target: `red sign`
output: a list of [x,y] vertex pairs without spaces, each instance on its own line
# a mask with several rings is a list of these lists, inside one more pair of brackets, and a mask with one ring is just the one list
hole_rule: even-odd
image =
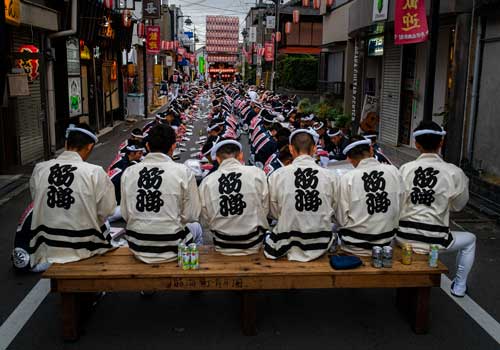
[[429,35],[426,14],[425,0],[396,0],[395,5],[395,19],[394,23],[395,31],[395,45],[401,45],[423,42],[427,40]]
[[146,26],[146,53],[151,55],[158,54],[160,53],[161,45],[160,30],[160,26]]
[[[28,82],[32,82],[38,78],[39,74],[39,60],[30,58],[23,58],[18,60],[17,61],[17,67],[23,69],[28,76]],[[39,53],[39,49],[35,46],[27,44],[29,45],[24,45],[20,47],[18,51],[21,53],[27,53],[31,54],[35,53]]]
[[270,43],[268,42],[266,43],[265,44],[265,56],[264,58],[266,62],[270,62],[274,61],[274,43]]

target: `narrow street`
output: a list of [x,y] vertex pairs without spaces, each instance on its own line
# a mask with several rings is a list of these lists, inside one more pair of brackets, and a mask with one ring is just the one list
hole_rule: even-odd
[[5,0],[0,3],[0,240],[0,350],[140,350],[144,349],[267,350],[351,349],[356,350],[500,350],[500,113],[500,0],[200,0]]

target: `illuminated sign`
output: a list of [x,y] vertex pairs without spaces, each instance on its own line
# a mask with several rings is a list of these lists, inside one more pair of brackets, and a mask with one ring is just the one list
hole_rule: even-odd
[[5,19],[6,23],[8,23],[12,25],[20,25],[21,21],[20,14],[21,16],[20,4],[20,0],[4,0],[5,14]]
[[384,50],[384,38],[385,37],[381,36],[380,37],[376,37],[368,39],[368,56],[383,56]]
[[[30,58],[22,58],[17,60],[17,67],[23,69],[28,76],[29,82],[32,82],[38,78],[39,74],[39,60]],[[39,53],[39,49],[33,45],[24,45],[19,48],[19,53],[29,53],[27,54]]]

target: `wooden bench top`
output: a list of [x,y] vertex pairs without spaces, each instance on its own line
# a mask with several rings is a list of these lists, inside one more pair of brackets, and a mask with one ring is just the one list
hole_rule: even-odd
[[441,273],[447,272],[447,268],[440,262],[438,268],[430,268],[427,263],[427,256],[414,254],[412,265],[402,265],[400,249],[394,249],[393,268],[374,269],[371,265],[371,257],[362,257],[363,266],[350,270],[334,270],[329,263],[329,259],[326,255],[319,259],[311,262],[291,262],[285,259],[275,260],[266,259],[262,253],[249,256],[224,256],[214,251],[213,247],[200,247],[200,270],[183,270],[174,262],[159,264],[146,264],[136,260],[128,248],[120,248],[101,256],[97,256],[74,263],[52,265],[43,277],[52,279],[52,291],[65,292],[163,290],[242,290],[287,289],[340,288],[380,288],[425,287],[439,286]]

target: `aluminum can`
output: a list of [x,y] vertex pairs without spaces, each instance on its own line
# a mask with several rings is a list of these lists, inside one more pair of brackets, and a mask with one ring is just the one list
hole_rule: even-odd
[[431,245],[430,248],[429,252],[428,261],[429,267],[433,267],[434,268],[438,267],[439,249],[440,248],[436,245]]
[[179,243],[178,248],[178,256],[177,263],[179,267],[182,267],[183,263],[183,253],[186,249],[187,248],[185,244],[183,243]]
[[183,250],[182,257],[182,269],[185,270],[189,270],[190,268],[190,253],[188,248],[187,248]]
[[391,246],[384,246],[382,252],[382,263],[384,268],[392,268],[393,260],[393,250]]
[[382,268],[383,264],[382,263],[382,248],[379,246],[374,246],[372,249],[372,266],[375,268]]
[[188,246],[188,248],[190,256],[190,269],[199,269],[199,251],[197,245],[194,243],[193,243]]
[[402,247],[402,264],[407,265],[411,265],[412,263],[412,257],[413,251],[412,253],[412,248],[411,244],[407,243],[404,243]]

